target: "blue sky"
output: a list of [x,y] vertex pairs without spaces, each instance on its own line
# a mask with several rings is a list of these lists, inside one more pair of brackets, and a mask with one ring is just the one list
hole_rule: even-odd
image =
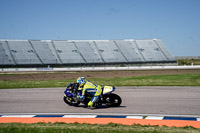
[[44,40],[102,40],[125,39],[148,39],[161,38],[172,55],[177,56],[200,56],[200,0],[0,0],[0,39],[15,39],[19,40],[23,39]]

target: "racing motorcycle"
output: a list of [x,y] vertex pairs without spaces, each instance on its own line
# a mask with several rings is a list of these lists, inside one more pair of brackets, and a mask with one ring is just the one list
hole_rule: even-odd
[[[68,88],[67,86],[64,92],[64,96],[63,99],[66,104],[73,106],[77,106],[81,103],[87,106],[89,102],[92,98],[93,97],[90,93],[86,91],[85,94],[85,99],[83,101],[79,101],[77,100],[78,88],[79,85],[76,83],[69,83],[72,85],[68,85]],[[99,106],[105,105],[109,107],[115,107],[120,106],[120,105],[122,102],[122,100],[120,96],[116,94],[112,93],[114,92],[116,88],[112,86],[105,86],[103,87],[102,88],[102,93],[101,93],[99,101],[96,103],[96,107]]]

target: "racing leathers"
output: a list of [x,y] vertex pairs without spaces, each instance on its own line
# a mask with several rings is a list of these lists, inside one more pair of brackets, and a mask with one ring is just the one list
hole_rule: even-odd
[[88,81],[85,82],[87,83],[83,84],[85,85],[79,86],[78,91],[78,98],[80,101],[84,100],[85,96],[85,94],[86,92],[93,96],[89,103],[88,102],[88,107],[92,107],[96,104],[95,103],[99,101],[100,97],[100,96],[102,92],[101,86],[97,85],[94,84]]

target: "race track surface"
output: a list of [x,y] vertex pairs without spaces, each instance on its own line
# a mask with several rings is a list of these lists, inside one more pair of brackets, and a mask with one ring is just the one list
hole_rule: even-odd
[[15,113],[27,114],[36,113],[64,113],[62,114],[71,113],[78,113],[103,114],[101,113],[108,114],[153,114],[157,115],[161,114],[168,115],[193,115],[200,116],[200,87],[117,87],[115,92],[122,97],[122,103],[120,107],[110,108],[106,108],[104,107],[96,109],[91,110],[83,107],[84,106],[75,107],[69,106],[64,103],[63,98],[64,93],[64,88],[48,88],[14,89],[0,89],[0,114]]

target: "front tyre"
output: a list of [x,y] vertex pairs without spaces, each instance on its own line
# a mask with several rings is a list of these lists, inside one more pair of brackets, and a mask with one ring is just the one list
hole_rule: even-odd
[[116,107],[120,106],[121,102],[122,104],[122,99],[120,98],[121,97],[116,94],[110,93],[112,94],[109,94],[105,96],[104,97],[104,101],[103,101],[107,106],[112,107]]
[[64,96],[63,99],[65,103],[71,106],[77,106],[81,103],[78,101],[76,101],[72,98]]

